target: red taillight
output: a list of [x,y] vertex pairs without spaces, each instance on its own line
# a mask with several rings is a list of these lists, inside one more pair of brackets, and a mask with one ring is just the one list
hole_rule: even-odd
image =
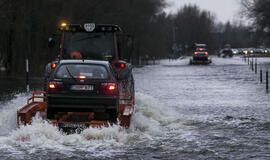
[[56,67],[56,63],[52,62],[51,67],[53,69],[57,68]]
[[115,67],[118,68],[124,69],[126,66],[126,64],[122,62],[119,62],[115,64]]
[[208,52],[203,53],[206,55],[208,55]]
[[49,84],[49,88],[51,89],[55,89],[56,87],[56,85],[54,84]]
[[125,68],[125,64],[123,63],[121,63],[120,66],[122,69]]
[[49,89],[59,89],[64,87],[63,82],[59,81],[50,81],[49,83],[49,87],[48,85]]
[[109,91],[115,91],[116,90],[116,86],[114,85],[110,85],[105,88]]
[[115,92],[117,89],[117,85],[114,83],[102,83],[101,86],[103,89],[101,89],[108,93]]
[[81,75],[77,77],[80,79],[86,79],[86,76]]
[[194,52],[195,55],[199,54],[197,53],[199,52]]
[[199,48],[199,51],[203,51],[203,49],[201,48]]

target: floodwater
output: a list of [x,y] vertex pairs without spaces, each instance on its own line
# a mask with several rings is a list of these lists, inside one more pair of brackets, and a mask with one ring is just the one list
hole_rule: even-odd
[[26,99],[30,94],[25,92],[13,94],[12,98],[0,102],[0,159],[127,159],[167,159],[190,160],[270,160],[270,96],[265,90],[265,86],[259,83],[259,79],[238,56],[231,59],[213,58],[213,64],[206,66],[188,65],[189,58],[170,62],[166,60],[162,61],[160,65],[142,67],[134,69],[134,74],[136,86],[136,111],[132,118],[131,127],[125,130],[117,125],[108,128],[96,129],[90,128],[85,130],[80,134],[65,135],[45,121],[36,116],[31,126],[22,126],[17,129],[16,120],[16,110],[26,103]]

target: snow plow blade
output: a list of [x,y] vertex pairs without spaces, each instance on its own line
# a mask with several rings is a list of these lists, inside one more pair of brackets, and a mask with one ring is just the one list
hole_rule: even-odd
[[[90,127],[107,127],[113,124],[107,120],[94,120],[97,119],[103,119],[106,117],[106,113],[83,112],[63,112],[58,113],[55,119],[49,120],[52,125],[58,127],[64,131],[80,129],[84,129]],[[39,112],[42,118],[46,119],[47,106],[45,92],[37,91],[32,94],[32,97],[27,100],[27,104],[25,106],[18,110],[17,115],[17,121],[18,125],[22,124],[24,125],[31,124],[32,118]],[[120,94],[118,110],[118,115],[117,117],[119,121],[120,126],[127,128],[129,128],[130,124],[131,117],[134,111],[134,103],[133,96],[129,94]],[[42,99],[42,101],[36,101],[36,99]]]
[[[41,94],[45,94],[47,92],[37,91],[35,92],[33,92],[32,97],[28,99],[27,100],[27,104],[23,107],[17,111],[17,121],[18,125],[21,124],[25,125],[27,124],[31,124],[32,116],[33,118],[36,114],[36,113],[40,112],[40,114],[43,118],[45,116],[44,114],[46,113],[47,105],[45,101],[44,103],[45,95],[41,96]],[[43,101],[42,102],[38,101],[34,101],[37,99],[43,99]]]

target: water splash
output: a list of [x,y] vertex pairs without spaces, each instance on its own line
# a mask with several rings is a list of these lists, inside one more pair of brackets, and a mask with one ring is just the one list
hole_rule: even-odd
[[3,131],[0,137],[0,145],[7,147],[22,147],[30,149],[37,148],[47,149],[72,150],[75,148],[80,148],[89,149],[90,145],[92,147],[104,146],[102,147],[125,145],[136,143],[140,141],[151,140],[157,136],[162,134],[165,126],[175,121],[170,115],[170,111],[156,99],[148,95],[145,95],[141,93],[136,93],[136,97],[135,112],[132,118],[130,129],[124,129],[118,125],[113,125],[109,127],[95,128],[90,128],[86,129],[80,134],[75,134],[67,135],[53,126],[47,121],[41,118],[38,113],[34,118],[31,125],[21,126],[17,129],[16,116],[16,111],[25,104],[26,99],[28,95],[22,94],[16,95],[16,98],[6,104],[0,112],[0,125]]
[[0,127],[1,129],[0,136],[4,136],[11,132],[13,130],[17,128],[17,110],[24,105],[25,105],[27,98],[29,95],[26,93],[21,93],[14,96],[16,97],[12,100],[3,104],[0,107],[1,108],[0,113]]

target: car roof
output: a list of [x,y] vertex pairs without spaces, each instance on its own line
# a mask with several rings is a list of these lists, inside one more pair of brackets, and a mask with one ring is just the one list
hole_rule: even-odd
[[106,65],[106,66],[110,65],[108,61],[104,61],[92,60],[75,60],[71,59],[73,60],[60,60],[59,64],[77,64],[75,63],[80,64],[92,64],[96,65],[94,64],[99,65]]

